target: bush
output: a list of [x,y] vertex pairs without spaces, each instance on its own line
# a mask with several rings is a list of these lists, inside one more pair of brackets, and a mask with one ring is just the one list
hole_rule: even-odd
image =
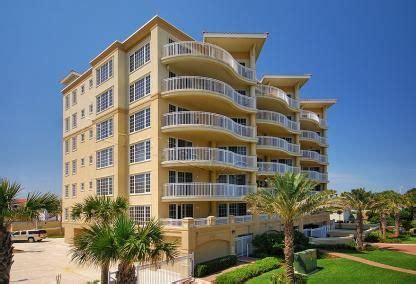
[[234,284],[243,283],[248,280],[264,273],[270,271],[279,267],[280,265],[280,259],[273,257],[267,257],[257,261],[253,263],[223,274],[217,277],[215,283],[218,284]]
[[[272,231],[274,232],[269,232],[258,235],[255,236],[252,243],[255,248],[255,253],[254,251],[255,256],[259,257],[270,256],[284,256],[284,232],[278,232]],[[294,248],[295,252],[301,251],[309,248],[309,238],[304,236],[302,232],[295,231],[294,240]]]
[[373,243],[380,242],[380,236],[378,232],[370,232],[364,239],[365,242],[369,242]]
[[229,255],[222,257],[218,258],[205,262],[200,263],[195,266],[195,276],[198,277],[202,277],[209,274],[220,271],[226,268],[233,266],[237,264],[237,256],[233,255]]
[[[284,269],[283,271],[280,271],[272,275],[272,276],[270,279],[270,284],[284,284],[288,283],[285,273]],[[307,277],[308,276],[296,273],[295,274],[295,283],[298,284],[306,284],[307,282]]]
[[348,244],[330,244],[332,245],[327,244],[313,245],[314,248],[326,250],[331,251],[355,251],[356,249],[356,244],[353,242],[352,242]]
[[411,221],[411,228],[416,228],[416,220],[412,220],[414,221]]

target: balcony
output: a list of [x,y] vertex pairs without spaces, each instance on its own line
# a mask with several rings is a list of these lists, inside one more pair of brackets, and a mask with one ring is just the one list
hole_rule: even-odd
[[[282,90],[278,88],[272,86],[264,85],[256,85],[256,96],[259,109],[271,110],[279,112],[283,112],[285,108],[294,111],[299,111],[299,101],[291,98]],[[283,109],[281,108],[282,104],[284,107]],[[278,104],[275,103],[278,102]]]
[[231,151],[216,148],[200,147],[180,147],[178,148],[168,148],[164,150],[165,157],[162,163],[164,165],[182,167],[196,166],[201,167],[224,169],[225,168],[241,171],[256,171],[256,156],[249,156],[237,154]]
[[257,151],[257,153],[262,153],[268,155],[272,155],[276,153],[277,152],[288,155],[289,156],[300,156],[301,152],[300,151],[300,145],[296,144],[290,143],[284,139],[276,137],[266,136],[258,136]]
[[161,200],[168,201],[220,201],[241,201],[243,197],[256,190],[256,186],[248,185],[239,185],[223,183],[214,183],[194,182],[192,183],[167,183],[164,187],[164,194]]
[[255,142],[257,141],[255,128],[237,123],[230,118],[223,115],[213,113],[196,111],[186,111],[182,112],[174,112],[163,114],[162,131],[168,133],[176,132],[181,134],[181,137],[192,139],[196,138],[207,139],[207,135],[213,134],[218,140],[227,141],[240,140],[246,142]]
[[280,174],[284,174],[288,172],[291,172],[296,173],[300,172],[300,168],[287,165],[282,163],[274,162],[259,162],[257,163],[258,167],[258,175],[275,175],[276,173]]
[[308,177],[306,178],[308,178],[316,182],[321,183],[328,183],[328,177],[327,173],[322,173],[315,171],[303,170],[300,172]]
[[300,140],[304,142],[306,143],[304,144],[316,144],[323,147],[327,146],[327,138],[319,135],[319,134],[313,131],[309,131],[303,130],[301,132]]
[[278,136],[284,134],[288,132],[298,134],[300,130],[300,125],[298,122],[290,120],[289,118],[282,114],[277,112],[269,111],[259,110],[256,115],[257,122],[258,126],[258,131],[261,132],[267,133]]
[[218,46],[211,44],[202,42],[190,41],[184,41],[182,42],[176,42],[165,45],[162,59],[162,63],[170,64],[176,72],[206,76],[219,79],[224,78],[231,81],[235,81],[236,84],[256,84],[256,74],[255,70],[242,65],[236,61],[230,53]]
[[229,85],[221,81],[214,79],[204,77],[192,76],[183,76],[164,79],[162,96],[171,98],[180,103],[185,103],[193,108],[204,111],[209,110],[221,113],[235,113],[235,111],[239,111],[252,113],[256,112],[256,100],[252,97],[240,94]]
[[301,113],[300,118],[303,127],[313,129],[317,126],[322,129],[326,129],[327,127],[327,123],[325,119],[321,119],[316,113],[310,111],[302,110]]
[[302,154],[301,159],[303,161],[314,162],[325,165],[326,164],[328,164],[328,160],[327,155],[323,155],[314,151],[302,150],[301,153]]

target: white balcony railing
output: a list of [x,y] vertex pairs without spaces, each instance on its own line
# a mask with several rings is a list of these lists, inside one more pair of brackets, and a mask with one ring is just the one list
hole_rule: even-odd
[[296,173],[300,172],[300,168],[287,165],[282,163],[274,162],[257,162],[258,168],[258,172],[259,174],[268,175],[273,175],[277,173],[282,174],[284,174],[288,172],[292,172]]
[[308,177],[308,178],[317,182],[321,182],[324,183],[328,182],[328,177],[327,173],[322,173],[315,171],[303,170],[300,172]]
[[300,130],[300,126],[299,122],[293,121],[288,118],[284,115],[280,113],[271,111],[259,110],[256,115],[256,119],[259,121],[265,121],[278,124],[292,131],[298,131]]
[[234,167],[250,170],[256,170],[256,156],[250,156],[237,154],[231,151],[222,149],[215,148],[201,147],[180,147],[176,148],[168,148],[164,150],[165,154],[165,162],[197,162],[213,164],[228,165]]
[[256,74],[255,70],[242,65],[234,59],[232,55],[228,52],[220,47],[212,44],[202,42],[190,41],[183,41],[181,42],[176,42],[168,44],[164,46],[164,57],[187,56],[193,56],[213,58],[213,59],[218,60],[232,68],[236,73],[245,79],[252,81],[256,81]]
[[182,219],[163,218],[160,218],[159,221],[163,226],[167,226],[180,227],[182,226]]
[[171,199],[188,197],[191,198],[205,198],[209,199],[214,197],[235,198],[239,198],[243,197],[252,192],[255,192],[257,186],[243,185],[239,185],[223,183],[214,183],[195,182],[191,183],[169,183],[165,184],[164,191],[163,199],[173,198]]
[[223,96],[227,98],[236,104],[240,106],[251,110],[255,110],[256,106],[256,99],[246,95],[241,94],[235,90],[229,85],[221,81],[214,79],[204,77],[194,76],[183,76],[179,77],[175,77],[164,79],[163,84],[163,92],[184,91],[204,91],[214,93]]
[[194,221],[194,225],[197,227],[203,226],[207,226],[208,224],[208,219],[206,218],[195,218]]
[[301,151],[302,155],[302,159],[305,160],[312,160],[320,163],[324,163],[324,164],[328,162],[328,160],[327,155],[323,155],[314,151],[303,150]]
[[181,112],[172,112],[164,114],[163,119],[162,129],[177,127],[192,126],[201,127],[205,127],[211,129],[217,129],[224,130],[241,137],[245,139],[255,139],[256,135],[256,131],[254,127],[246,126],[238,123],[234,121],[230,118],[223,115],[213,113],[196,111],[183,111]]
[[256,97],[267,97],[276,98],[284,102],[291,108],[295,109],[299,109],[299,101],[294,99],[293,99],[287,95],[287,93],[280,89],[272,86],[264,85],[260,84],[256,86]]
[[266,136],[258,136],[258,140],[257,147],[260,148],[271,148],[285,151],[290,153],[294,155],[300,155],[300,146],[301,145],[297,144],[290,143],[284,139],[276,137]]
[[326,145],[327,144],[327,140],[326,137],[323,137],[318,134],[318,133],[311,131],[306,131],[302,130],[301,134],[300,139],[303,140],[313,141],[322,145]]
[[252,222],[253,218],[253,216],[251,215],[243,215],[241,216],[235,216],[234,219],[236,224],[247,223]]
[[319,124],[322,128],[326,128],[327,127],[327,123],[325,119],[321,119],[316,113],[310,111],[302,110],[301,113],[300,118],[304,120],[310,120],[314,121]]

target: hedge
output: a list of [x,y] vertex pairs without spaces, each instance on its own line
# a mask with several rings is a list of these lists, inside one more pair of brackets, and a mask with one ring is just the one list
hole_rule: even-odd
[[194,271],[196,277],[202,277],[209,274],[220,271],[224,269],[228,268],[237,264],[237,256],[233,255],[230,255],[218,258],[205,262],[197,264]]
[[251,264],[246,265],[242,267],[229,272],[224,273],[217,277],[215,283],[218,284],[233,284],[242,283],[248,280],[264,273],[270,271],[279,267],[280,265],[280,259],[275,257],[267,257],[257,261]]

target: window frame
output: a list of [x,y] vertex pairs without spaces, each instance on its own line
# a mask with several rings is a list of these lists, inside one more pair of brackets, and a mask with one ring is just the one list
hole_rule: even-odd
[[[140,172],[142,173],[138,173],[130,175],[129,176],[129,194],[132,195],[141,195],[150,194],[151,192],[151,172]],[[139,176],[143,176],[143,190],[142,192],[137,189],[138,179],[141,177]]]
[[[104,177],[96,178],[96,195],[99,196],[113,196],[114,192],[114,180],[113,176],[106,176]],[[109,194],[102,194],[103,188],[101,182],[105,180],[109,183],[105,184],[109,187],[107,189],[108,193]],[[111,180],[111,183],[108,182],[108,180]],[[100,192],[100,193],[98,192],[99,190]],[[100,186],[99,184],[100,182]],[[111,194],[110,192],[111,190]]]
[[[129,134],[137,133],[138,132],[142,131],[151,127],[151,110],[150,106],[147,107],[142,109],[133,113],[134,114],[129,115],[129,124],[128,126],[129,130]],[[136,129],[136,125],[140,126],[139,122],[140,117],[136,119],[136,116],[141,115],[139,114],[144,113],[143,123],[143,127]]]
[[[96,151],[96,169],[101,169],[111,167],[114,165],[114,148],[115,147],[111,146]],[[109,154],[107,153],[107,159],[109,164],[107,164],[103,166],[102,164],[104,160],[102,159],[104,158],[98,155],[102,155],[105,152],[109,151],[111,152]]]
[[[151,160],[151,142],[150,138],[142,140],[141,140],[135,143],[129,145],[129,164],[133,164],[146,162]],[[143,144],[144,146],[144,159],[142,160],[136,160],[136,151],[139,151],[135,148],[139,146],[139,144]],[[133,154],[132,152],[133,150]],[[132,158],[133,156],[133,160]]]

